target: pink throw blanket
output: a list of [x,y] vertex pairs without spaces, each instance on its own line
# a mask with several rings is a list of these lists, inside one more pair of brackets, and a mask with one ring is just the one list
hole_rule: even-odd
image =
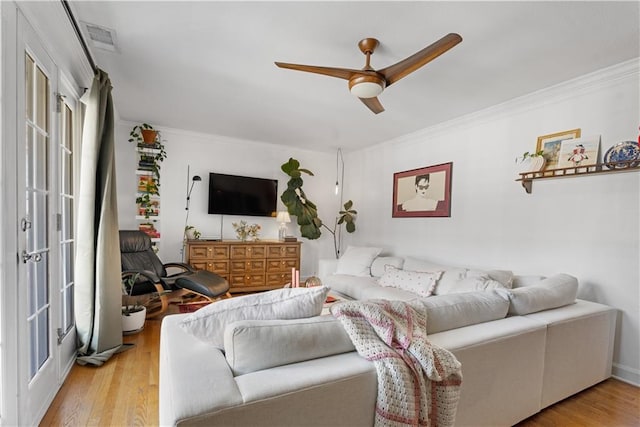
[[378,300],[374,301],[348,301],[333,305],[329,311],[340,320],[359,354],[375,364],[378,378],[378,390],[375,419],[375,426],[453,426],[462,382],[461,365],[452,353],[428,342],[426,331],[426,310],[417,299],[411,302]]

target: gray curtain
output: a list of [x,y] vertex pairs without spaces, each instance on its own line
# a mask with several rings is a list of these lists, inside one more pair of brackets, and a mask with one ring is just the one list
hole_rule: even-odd
[[80,182],[77,203],[77,246],[75,268],[75,313],[78,341],[78,364],[101,365],[122,346],[120,278],[121,274],[116,193],[114,138],[114,117],[110,81],[107,73],[98,69],[90,89],[81,99],[86,105],[83,129],[80,168]]

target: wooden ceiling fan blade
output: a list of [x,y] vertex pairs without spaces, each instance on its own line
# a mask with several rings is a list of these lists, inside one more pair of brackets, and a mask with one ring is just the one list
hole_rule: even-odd
[[462,37],[455,33],[450,33],[439,40],[416,53],[393,65],[377,71],[377,72],[385,77],[388,86],[399,80],[435,59],[455,46],[462,41]]
[[315,66],[296,64],[285,63],[279,62],[274,62],[278,67],[283,68],[325,75],[339,78],[343,79],[348,80],[355,74],[362,74],[362,70],[348,69],[343,68],[327,67]]
[[384,111],[384,108],[377,97],[372,97],[374,98],[359,98],[373,113],[378,114]]

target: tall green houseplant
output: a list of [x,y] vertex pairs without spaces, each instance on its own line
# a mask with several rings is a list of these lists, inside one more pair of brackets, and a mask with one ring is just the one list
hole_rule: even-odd
[[302,188],[303,184],[302,173],[306,174],[310,176],[315,176],[309,169],[301,168],[298,160],[291,158],[281,166],[282,171],[290,177],[286,189],[281,196],[281,200],[287,208],[289,214],[297,218],[297,223],[300,228],[301,236],[312,240],[317,239],[322,235],[321,228],[323,227],[332,234],[334,242],[334,248],[337,259],[339,256],[340,250],[337,237],[337,233],[341,225],[344,224],[347,232],[351,233],[355,232],[356,228],[355,222],[357,211],[353,210],[353,202],[350,200],[345,203],[343,207],[345,209],[339,211],[332,228],[328,227],[319,217],[316,205],[307,197]]

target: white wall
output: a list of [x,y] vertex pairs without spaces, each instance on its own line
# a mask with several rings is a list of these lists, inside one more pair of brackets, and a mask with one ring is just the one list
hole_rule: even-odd
[[[278,179],[278,195],[285,191],[288,178],[279,167],[292,156],[300,161],[301,165],[314,173],[313,177],[303,176],[305,194],[318,205],[320,218],[328,222],[338,210],[339,201],[334,192],[336,175],[335,166],[335,154],[330,152],[312,152],[284,146],[238,140],[160,127],[167,152],[167,158],[161,165],[161,220],[158,228],[162,236],[159,255],[164,262],[181,261],[181,244],[186,214],[187,166],[190,165],[190,175],[201,175],[202,181],[195,184],[191,197],[189,223],[202,232],[202,238],[220,238],[221,228],[223,239],[236,239],[231,223],[242,220],[262,225],[261,239],[278,239],[278,224],[273,218],[211,215],[207,213],[208,181],[210,172],[224,173],[274,179]],[[116,147],[118,206],[120,229],[138,229],[135,219],[136,177],[135,172],[137,161],[134,144],[128,142],[129,132],[135,123],[119,122],[116,128]],[[333,257],[333,241],[329,233],[324,233],[320,240],[312,241],[303,238],[301,268],[302,277],[315,274],[318,257]],[[299,237],[299,229],[294,222],[288,225],[289,234]],[[286,209],[278,197],[278,210]]]
[[[354,153],[345,153],[346,177],[344,199],[353,199],[359,213],[356,234],[345,237],[345,247],[348,243],[382,245],[388,253],[417,256],[451,264],[479,267],[512,269],[519,274],[550,274],[565,272],[579,277],[581,298],[608,304],[620,310],[614,357],[614,375],[640,385],[640,175],[636,172],[535,181],[530,195],[515,180],[517,173],[516,157],[535,148],[538,136],[581,127],[583,136],[602,135],[601,152],[620,141],[637,139],[639,111],[639,61],[631,61],[447,123]],[[160,257],[166,261],[179,260],[185,215],[187,168],[204,179],[193,190],[189,223],[201,230],[204,237],[220,237],[221,216],[207,214],[208,172],[218,172],[278,179],[280,195],[288,178],[279,168],[291,155],[317,175],[305,178],[305,191],[318,206],[321,218],[327,221],[337,212],[340,204],[333,192],[336,177],[334,153],[304,151],[287,147],[161,128],[169,156],[162,166],[161,192],[162,200]],[[393,172],[453,161],[451,218],[391,218]],[[118,198],[121,229],[135,227],[135,152],[127,138],[133,123],[121,122],[117,126]],[[303,240],[302,275],[315,274],[318,259],[333,256],[331,235],[326,232],[319,241]],[[231,222],[243,219],[263,225],[263,238],[277,238],[277,223],[265,218],[224,216],[223,238],[234,239]],[[290,224],[289,231],[299,236],[297,226]]]
[[[636,172],[534,181],[532,194],[527,194],[515,179],[518,173],[514,158],[535,148],[538,136],[581,127],[583,136],[602,134],[602,152],[617,142],[637,139],[640,113],[638,61],[632,61],[469,116],[349,155],[348,180],[356,185],[354,193],[359,202],[358,232],[354,238],[358,244],[381,245],[390,253],[423,257],[448,264],[511,269],[520,274],[551,274],[564,272],[577,276],[580,281],[579,297],[611,305],[620,310],[614,357],[614,374],[640,385],[640,293],[640,174]],[[451,218],[391,218],[393,173],[453,161]]]

